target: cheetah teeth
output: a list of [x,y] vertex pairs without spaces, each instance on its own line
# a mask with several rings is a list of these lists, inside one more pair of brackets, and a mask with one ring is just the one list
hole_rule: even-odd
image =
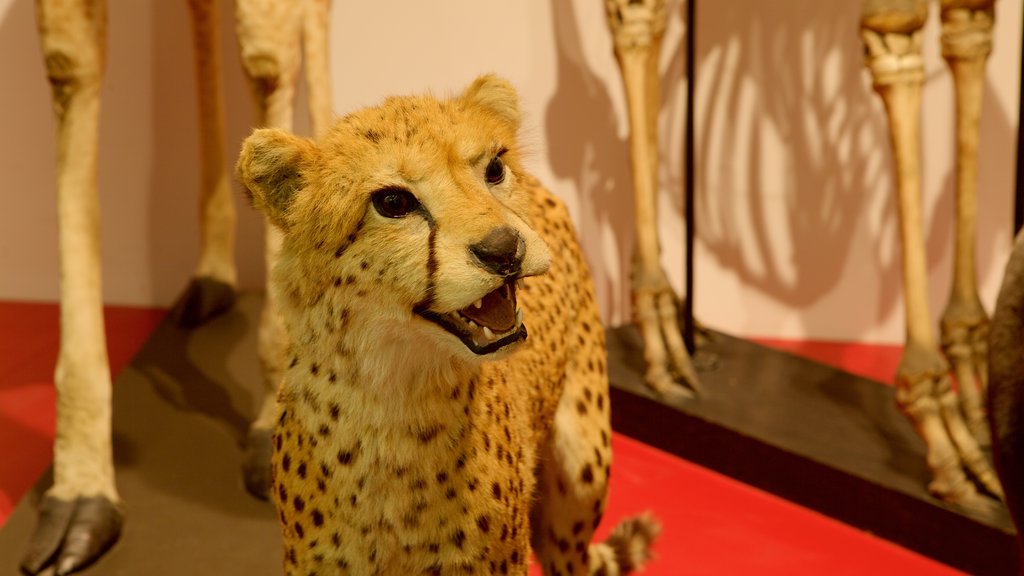
[[461,313],[458,313],[458,319],[462,322],[472,331],[482,333],[486,339],[493,340],[513,333],[519,329],[522,325],[524,317],[523,309],[516,309],[515,322],[513,327],[497,335],[490,327],[481,325]]
[[[527,337],[523,311],[516,306],[515,289],[522,286],[521,282],[508,281],[500,287],[471,303],[466,308],[442,314],[427,310],[414,310],[417,314],[438,325],[461,340],[470,350],[479,355],[489,354],[522,340]],[[487,310],[488,306],[503,307],[503,310]]]
[[523,312],[519,308],[516,313],[516,319],[514,325],[508,330],[498,333],[487,326],[482,326],[475,322],[463,316],[461,319],[466,322],[471,331],[471,337],[477,345],[484,346],[511,335],[517,332],[521,329],[523,320]]

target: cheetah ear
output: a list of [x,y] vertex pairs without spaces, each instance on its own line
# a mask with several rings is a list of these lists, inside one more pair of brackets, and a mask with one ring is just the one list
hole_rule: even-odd
[[237,176],[244,187],[254,207],[261,211],[276,225],[287,232],[289,226],[288,213],[298,192],[304,188],[304,172],[318,153],[315,144],[309,140],[297,137],[281,129],[257,129],[243,143],[236,169]]
[[479,77],[463,91],[461,98],[463,102],[486,109],[512,124],[515,128],[519,127],[521,118],[516,91],[508,81],[495,75],[484,75]]

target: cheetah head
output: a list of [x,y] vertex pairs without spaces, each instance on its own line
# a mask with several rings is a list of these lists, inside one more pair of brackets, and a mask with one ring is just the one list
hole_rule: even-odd
[[328,329],[332,317],[344,314],[347,325],[362,323],[359,329],[369,337],[404,338],[419,347],[431,341],[454,353],[477,358],[505,350],[526,338],[527,332],[517,301],[517,285],[524,277],[545,273],[551,259],[548,248],[529,223],[529,195],[516,138],[520,117],[516,93],[508,83],[491,75],[478,78],[457,97],[442,100],[427,96],[391,98],[378,107],[364,109],[344,117],[316,142],[271,129],[255,131],[244,143],[237,170],[254,203],[285,235],[276,280],[285,306],[308,318],[316,314]]

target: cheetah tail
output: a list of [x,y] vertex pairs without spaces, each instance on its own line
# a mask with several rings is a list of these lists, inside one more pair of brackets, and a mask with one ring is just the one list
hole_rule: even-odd
[[652,558],[651,545],[661,530],[661,524],[653,515],[648,512],[639,516],[628,518],[615,527],[607,539],[603,542],[591,544],[589,548],[590,564],[589,569],[591,576],[623,576],[643,567],[644,563]]

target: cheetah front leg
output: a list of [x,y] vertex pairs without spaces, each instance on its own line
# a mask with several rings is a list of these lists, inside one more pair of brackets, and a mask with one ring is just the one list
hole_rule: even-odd
[[36,6],[40,37],[52,94],[57,126],[57,196],[61,283],[61,339],[55,379],[57,394],[57,421],[54,454],[54,483],[41,502],[37,524],[22,562],[23,570],[33,575],[47,568],[58,574],[67,574],[92,562],[119,538],[123,518],[114,479],[111,428],[111,382],[103,327],[97,173],[101,87],[105,63],[106,9],[105,1],[38,0]]
[[648,0],[641,2],[622,0],[606,0],[607,19],[614,38],[615,53],[622,72],[629,110],[630,130],[630,154],[634,185],[634,197],[636,212],[637,244],[631,273],[634,312],[644,343],[644,352],[647,368],[645,376],[646,383],[660,394],[688,397],[692,395],[690,391],[675,384],[677,377],[693,391],[698,391],[698,381],[689,356],[681,337],[675,295],[660,264],[660,248],[657,233],[657,119],[659,86],[657,66],[660,44],[666,23],[666,9],[664,0]]
[[[627,519],[615,528],[608,540],[591,544],[591,539],[601,520],[604,511],[612,460],[610,416],[607,377],[603,371],[605,364],[603,356],[599,361],[583,363],[571,360],[567,369],[566,385],[557,408],[551,434],[541,451],[537,501],[531,513],[531,544],[546,576],[602,574],[609,576],[625,574],[642,565],[650,556],[649,549],[661,526],[648,515]],[[596,353],[604,356],[603,339]],[[599,325],[595,317],[592,325]]]
[[[300,66],[302,29],[307,3],[288,0],[238,0],[236,7],[237,28],[244,69],[249,79],[256,107],[257,125],[292,130],[293,120],[295,85]],[[272,271],[280,253],[282,238],[280,230],[265,220],[266,293],[258,330],[259,357],[267,391],[256,419],[252,425],[247,440],[244,478],[248,490],[256,496],[266,499],[271,485],[270,462],[277,390],[283,377],[288,339],[271,280]]]
[[987,445],[991,442],[983,400],[987,380],[987,348],[989,320],[977,292],[975,258],[978,130],[983,96],[985,65],[992,48],[992,34],[995,0],[942,0],[942,52],[952,71],[956,93],[957,133],[956,241],[953,285],[949,302],[942,317],[941,330],[944,351],[952,363],[959,385],[960,399],[967,425],[980,444]]
[[200,185],[199,215],[201,236],[201,246],[199,260],[192,280],[172,311],[179,324],[189,327],[198,325],[230,308],[236,299],[237,273],[234,258],[236,220],[234,201],[225,165],[224,107],[220,60],[219,3],[214,0],[188,0],[192,26],[199,115]]

